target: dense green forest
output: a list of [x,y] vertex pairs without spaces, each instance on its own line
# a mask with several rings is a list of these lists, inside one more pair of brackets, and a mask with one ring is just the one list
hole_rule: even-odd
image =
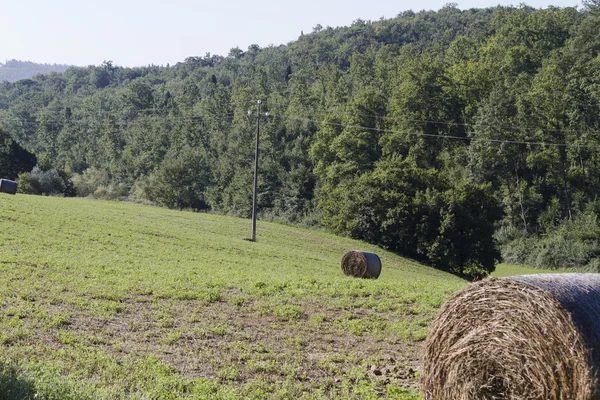
[[39,74],[48,74],[54,72],[60,73],[65,71],[70,67],[69,65],[49,64],[41,64],[28,61],[22,61],[12,59],[14,60],[8,60],[4,63],[0,63],[0,81],[16,82],[18,80],[31,78]]
[[333,29],[319,26],[285,46],[234,48],[225,56],[192,57],[172,67],[122,68],[109,63],[0,84],[0,127],[37,158],[37,167],[19,177],[20,189],[36,193],[144,199],[173,208],[188,208],[248,216],[251,210],[257,99],[262,99],[261,135],[260,218],[304,224],[319,224],[335,232],[361,239],[457,274],[477,277],[493,269],[497,260],[549,267],[583,266],[595,270],[600,264],[600,151],[600,7],[592,2],[583,9],[569,8],[534,9],[526,6],[462,10],[451,4],[438,11],[404,12],[391,20],[354,21],[351,26]]

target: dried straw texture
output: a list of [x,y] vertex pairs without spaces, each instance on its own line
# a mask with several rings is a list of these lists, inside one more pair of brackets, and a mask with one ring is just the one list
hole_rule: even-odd
[[549,274],[545,275],[528,275],[499,279],[491,279],[474,283],[456,294],[443,305],[434,323],[426,344],[422,382],[424,400],[538,399],[543,400],[567,400],[600,399],[598,378],[600,331],[600,274]]
[[342,269],[345,275],[361,278],[371,278],[376,279],[379,277],[381,270],[381,262],[377,254],[364,251],[349,251],[342,257]]

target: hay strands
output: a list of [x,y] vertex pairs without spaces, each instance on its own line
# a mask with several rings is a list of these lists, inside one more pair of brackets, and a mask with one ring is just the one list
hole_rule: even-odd
[[377,279],[380,275],[382,266],[381,261],[377,254],[370,252],[357,250],[353,250],[345,253],[342,259],[341,267],[345,275],[360,278],[364,278]]
[[486,280],[473,283],[450,298],[441,308],[426,342],[422,381],[424,400],[481,400],[485,399],[542,400],[571,400],[600,399],[600,274],[539,274]]

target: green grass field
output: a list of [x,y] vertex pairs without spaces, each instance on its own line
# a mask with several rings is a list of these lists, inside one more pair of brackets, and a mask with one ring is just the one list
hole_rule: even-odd
[[496,269],[491,275],[495,277],[504,277],[516,275],[527,274],[554,273],[558,273],[579,272],[573,269],[563,269],[559,270],[545,269],[519,265],[499,264]]
[[[257,243],[244,240],[250,235],[250,220],[204,214],[174,211],[136,204],[20,195],[0,197],[0,399],[34,399],[305,398],[374,398],[417,399],[422,344],[438,307],[452,293],[468,284],[457,277],[423,266],[364,243],[319,232],[259,222]],[[362,280],[345,277],[339,267],[343,253],[354,248],[378,252],[384,267],[379,280]]]

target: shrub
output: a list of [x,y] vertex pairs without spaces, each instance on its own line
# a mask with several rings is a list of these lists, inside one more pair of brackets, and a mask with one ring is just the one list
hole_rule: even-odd
[[52,169],[47,171],[43,171],[37,167],[34,167],[30,173],[21,173],[18,178],[19,192],[38,195],[53,195],[64,194],[67,188],[65,182],[56,169]]
[[108,187],[109,178],[107,173],[103,171],[96,169],[92,167],[87,169],[80,174],[75,174],[73,177],[73,182],[78,196],[86,197],[91,195],[95,193],[100,187]]
[[506,240],[501,247],[502,259],[509,263],[530,265],[535,267],[556,269],[561,268],[583,268],[589,270],[597,270],[600,265],[600,227],[595,214],[579,214],[573,221],[566,219],[555,225],[553,229],[542,235],[526,237],[524,236],[516,237],[512,240]]
[[170,208],[181,209],[190,208],[196,210],[209,208],[204,199],[204,192],[209,181],[208,171],[209,171],[205,155],[199,150],[186,147],[178,152],[172,152],[167,155],[160,168],[151,179],[150,183],[144,187],[144,193],[147,199]]
[[105,172],[92,167],[87,169],[81,174],[75,174],[73,178],[74,187],[78,196],[86,197],[90,196],[99,199],[108,199],[112,200],[116,199],[120,199],[128,196],[129,192],[127,185],[120,183],[110,183],[109,175]]
[[97,187],[91,196],[97,199],[106,199],[111,200],[122,199],[128,196],[129,192],[126,185],[122,183],[114,183],[107,186],[102,185]]

